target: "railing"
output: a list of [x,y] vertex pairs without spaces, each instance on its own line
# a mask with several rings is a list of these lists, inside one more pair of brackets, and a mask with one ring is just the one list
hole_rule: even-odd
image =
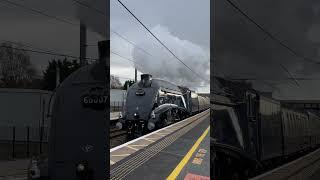
[[33,127],[9,126],[0,126],[0,160],[7,160],[19,158],[27,158],[41,154],[46,153],[48,144],[48,127],[36,127],[38,128]]
[[110,102],[110,112],[116,112],[123,111],[125,104],[125,102],[123,101],[113,101],[115,102]]

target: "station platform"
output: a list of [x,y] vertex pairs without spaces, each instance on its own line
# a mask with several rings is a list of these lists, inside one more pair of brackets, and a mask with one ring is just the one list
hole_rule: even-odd
[[298,179],[298,180],[302,179],[309,180],[316,180],[320,179],[320,149],[318,148],[312,152],[295,160],[276,168],[258,176],[250,179],[251,180],[272,180],[277,179],[282,180],[294,180]]
[[176,179],[195,180],[199,179],[203,180],[210,179],[210,121],[209,117],[210,111],[208,110],[194,116],[144,136],[114,148],[110,150],[110,179]]

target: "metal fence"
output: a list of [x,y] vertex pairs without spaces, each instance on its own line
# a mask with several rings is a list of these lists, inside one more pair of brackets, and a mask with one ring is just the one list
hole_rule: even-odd
[[6,160],[22,158],[27,158],[41,154],[47,153],[48,139],[49,136],[48,131],[48,127],[30,127],[4,126],[0,126],[0,160]]
[[110,102],[110,112],[116,112],[123,111],[125,104],[125,102],[123,101],[113,101],[115,102]]

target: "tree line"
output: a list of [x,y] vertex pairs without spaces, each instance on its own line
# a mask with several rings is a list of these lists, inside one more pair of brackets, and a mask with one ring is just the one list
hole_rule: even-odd
[[[21,50],[21,45],[14,46],[10,43],[2,43],[0,46],[0,88],[27,88],[31,89],[54,90],[56,86],[57,70],[59,70],[60,83],[71,74],[75,71],[80,68],[80,64],[78,60],[65,58],[59,59],[53,59],[49,61],[47,67],[38,75],[35,65],[31,63],[30,56],[26,51]],[[118,77],[110,75],[110,87],[113,89],[123,89],[125,90],[132,85],[135,81],[128,80],[122,85]]]

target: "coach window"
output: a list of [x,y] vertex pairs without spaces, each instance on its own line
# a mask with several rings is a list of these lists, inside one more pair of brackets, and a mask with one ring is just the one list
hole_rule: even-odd
[[287,111],[286,114],[286,122],[285,120],[286,124],[285,122],[287,132],[287,136],[289,136],[289,128],[290,130],[289,125],[289,116]]
[[293,137],[295,137],[296,133],[296,126],[295,115],[292,113],[293,127]]
[[284,114],[284,122],[285,130],[285,134],[288,138],[289,135],[288,130],[289,132],[288,123],[288,113],[287,112],[283,112]]
[[298,133],[298,122],[297,124],[296,114],[293,114],[294,123],[294,127],[295,131],[294,130],[294,135],[295,137]]
[[295,122],[294,121],[292,111],[290,114],[291,128],[291,137],[294,137],[295,131]]
[[296,129],[295,124],[296,126],[295,122],[294,115],[295,114],[291,113],[292,125],[292,130],[293,128],[292,135],[294,138],[296,131]]
[[301,115],[302,124],[303,128],[302,126],[303,130],[302,128],[303,135],[305,135],[305,121],[304,116]]
[[306,122],[303,116],[301,116],[302,123],[303,127],[301,128],[303,128],[302,132],[303,130],[303,135],[305,135],[305,131],[306,123],[305,125]]
[[300,135],[301,131],[301,122],[299,118],[298,114],[296,115],[297,123],[297,129]]
[[298,129],[298,122],[297,115],[295,114],[293,114],[295,123],[295,136],[297,136],[299,132]]
[[292,114],[293,122],[294,128],[294,132],[293,136],[295,137],[297,134],[297,122],[295,114]]
[[293,137],[294,131],[294,123],[292,115],[292,113],[289,113],[290,123],[290,137]]
[[297,130],[299,133],[300,135],[301,133],[301,125],[302,127],[300,119],[297,113],[296,117],[297,121]]
[[291,129],[292,131],[291,126],[291,119],[289,113],[290,112],[287,112],[287,116],[288,128],[288,135],[290,138],[291,134]]

